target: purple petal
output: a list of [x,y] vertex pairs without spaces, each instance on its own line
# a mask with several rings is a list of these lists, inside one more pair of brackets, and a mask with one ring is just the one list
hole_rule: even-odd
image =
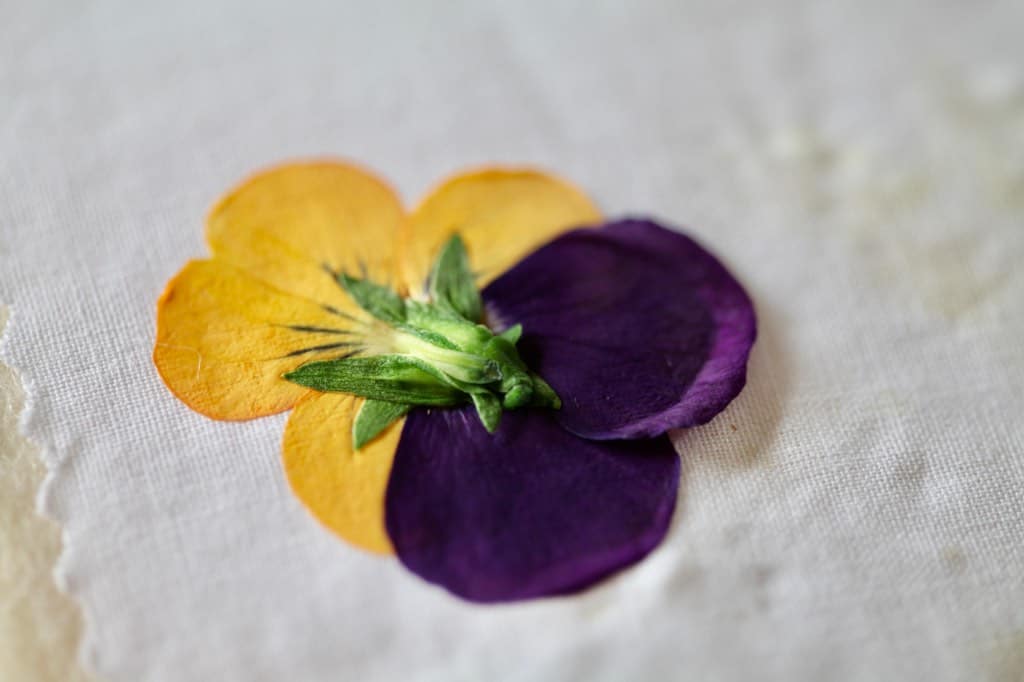
[[641,559],[657,545],[666,533],[675,505],[679,476],[679,459],[667,438],[618,442],[586,441],[567,432],[554,420],[551,411],[506,411],[495,435],[486,433],[472,407],[455,410],[414,410],[406,420],[395,457],[386,496],[386,527],[400,560],[408,569],[464,598],[482,602],[506,601],[574,592]]
[[688,237],[645,220],[623,220],[599,228],[572,231],[541,247],[488,286],[483,293],[489,312],[502,324],[522,323],[525,332],[519,346],[523,359],[557,390],[564,404],[557,417],[568,430],[587,438],[606,439],[652,437],[673,429],[706,423],[726,406],[745,385],[747,360],[757,332],[753,305],[741,286],[717,259]]

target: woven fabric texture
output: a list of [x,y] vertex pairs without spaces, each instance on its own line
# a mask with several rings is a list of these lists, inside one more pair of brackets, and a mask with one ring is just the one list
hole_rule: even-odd
[[[0,300],[12,310],[2,354],[30,386],[24,432],[39,445],[49,471],[41,506],[63,525],[66,542],[59,578],[86,612],[84,661],[108,680],[538,680],[542,679],[1015,680],[1024,675],[1024,121],[1024,4],[1019,2],[537,3],[194,2],[6,3],[0,10]],[[203,217],[217,196],[253,171],[283,160],[328,155],[356,159],[391,179],[409,203],[453,170],[496,161],[547,167],[583,187],[609,216],[646,214],[682,227],[721,257],[753,296],[762,325],[745,392],[711,424],[673,435],[684,466],[679,506],[667,541],[641,565],[581,596],[488,608],[462,603],[386,560],[353,550],[321,528],[290,493],[279,462],[284,416],[243,423],[216,423],[190,411],[167,392],[151,364],[155,301],[165,283],[188,259],[204,256]]]

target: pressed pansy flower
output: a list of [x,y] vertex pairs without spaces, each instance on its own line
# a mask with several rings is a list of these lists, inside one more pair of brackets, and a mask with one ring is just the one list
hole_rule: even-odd
[[294,493],[325,526],[354,545],[378,553],[395,553],[408,569],[462,597],[478,601],[504,601],[575,592],[647,555],[665,536],[675,505],[681,464],[665,432],[704,423],[724,408],[742,389],[756,325],[751,303],[739,284],[714,257],[686,236],[646,220],[605,221],[583,193],[559,179],[535,171],[492,169],[462,174],[440,185],[410,214],[383,182],[349,164],[326,162],[282,166],[249,179],[214,207],[206,227],[212,258],[191,262],[169,283],[158,304],[154,361],[166,385],[191,408],[218,420],[250,419],[292,409],[282,442],[285,471]]

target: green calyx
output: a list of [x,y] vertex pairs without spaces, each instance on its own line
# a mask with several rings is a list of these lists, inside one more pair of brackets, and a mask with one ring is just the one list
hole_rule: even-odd
[[529,370],[520,357],[516,347],[523,330],[518,324],[496,334],[482,323],[483,306],[461,237],[454,235],[441,250],[430,275],[427,302],[401,297],[388,287],[343,273],[336,276],[339,284],[359,306],[379,321],[381,331],[366,347],[377,349],[331,360],[309,362],[284,375],[287,380],[316,390],[350,393],[367,399],[353,423],[353,440],[356,450],[373,439],[413,406],[447,407],[473,403],[485,428],[493,434],[499,423],[503,410],[530,407],[561,408],[560,398],[544,380]]

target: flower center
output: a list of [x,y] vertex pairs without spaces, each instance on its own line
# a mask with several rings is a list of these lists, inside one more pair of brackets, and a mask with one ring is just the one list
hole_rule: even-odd
[[550,386],[523,363],[516,346],[523,329],[517,324],[497,334],[482,323],[483,307],[461,238],[456,234],[443,246],[429,277],[427,301],[405,298],[381,284],[339,273],[336,280],[358,305],[375,318],[374,333],[366,339],[364,349],[352,355],[331,360],[306,363],[283,377],[290,381],[320,391],[340,391],[367,398],[354,423],[354,445],[358,449],[414,406],[455,406],[472,402],[484,427],[491,433],[497,428],[503,410],[532,406],[559,409],[562,402]]

